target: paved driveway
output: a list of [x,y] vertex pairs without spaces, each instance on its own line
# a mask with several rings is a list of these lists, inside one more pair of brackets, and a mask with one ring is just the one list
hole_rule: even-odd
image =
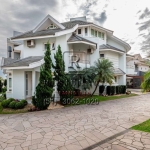
[[70,107],[54,110],[50,110],[30,113],[11,115],[0,115],[0,149],[12,150],[10,149],[21,150],[35,149],[44,150],[51,150],[55,149],[60,150],[75,150],[82,149],[99,142],[111,136],[121,132],[129,128],[134,125],[146,120],[150,118],[150,94],[146,95],[143,95],[122,99],[110,101],[102,102],[98,105],[86,105]]

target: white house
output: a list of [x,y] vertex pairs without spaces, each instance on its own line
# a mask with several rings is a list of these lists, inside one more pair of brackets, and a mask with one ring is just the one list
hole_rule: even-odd
[[140,54],[131,55],[127,54],[126,58],[127,64],[126,69],[127,67],[126,75],[127,73],[127,86],[130,88],[140,88],[141,82],[142,82],[144,73],[148,71],[150,69],[150,65],[148,64],[146,59],[142,58]]
[[[51,45],[52,61],[55,61],[53,56],[57,49],[58,45],[60,45],[63,53],[64,53],[65,69],[66,72],[70,71],[72,62],[78,62],[79,67],[73,63],[73,69],[81,69],[92,66],[97,59],[102,58],[107,58],[114,63],[114,67],[115,79],[114,84],[126,85],[126,54],[130,49],[130,45],[118,38],[113,35],[113,31],[104,28],[86,20],[86,17],[75,18],[71,18],[69,22],[60,23],[55,19],[49,15],[37,25],[34,29],[16,36],[10,38],[10,41],[16,43],[14,42],[22,41],[22,45],[17,46],[13,46],[13,48],[9,48],[8,54],[9,58],[4,58],[2,62],[2,68],[6,71],[8,84],[7,91],[7,98],[11,97],[15,98],[20,99],[30,98],[35,92],[35,88],[38,83],[40,73],[40,66],[44,63],[43,58],[47,41],[49,41]],[[18,54],[10,55],[15,52]]]

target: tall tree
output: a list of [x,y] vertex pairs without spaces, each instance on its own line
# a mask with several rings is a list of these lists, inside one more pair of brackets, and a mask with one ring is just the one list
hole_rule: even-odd
[[144,76],[144,80],[141,85],[141,87],[143,90],[143,92],[149,91],[150,89],[150,71],[149,71],[145,73]]
[[96,76],[95,77],[95,81],[96,85],[94,90],[92,94],[92,96],[93,96],[100,82],[103,83],[108,82],[106,83],[112,84],[112,80],[114,79],[113,64],[112,62],[107,59],[97,59],[99,60],[95,62],[95,66],[92,68],[95,68],[95,72]]
[[2,92],[3,84],[2,80],[0,80],[0,92]]
[[[69,76],[67,76],[67,74],[65,72],[65,64],[64,62],[62,53],[60,45],[59,44],[56,54],[54,54],[55,62],[55,64],[52,64],[52,67],[55,69],[54,74],[54,78],[56,82],[57,80],[57,89],[60,95],[60,102],[63,103],[62,99],[63,99],[65,95],[65,98],[71,98],[72,96],[71,91],[72,93],[72,87]],[[67,92],[67,94],[63,94],[65,93]]]
[[51,101],[53,90],[54,82],[53,80],[51,68],[52,64],[51,56],[50,45],[48,41],[47,45],[47,49],[45,53],[44,60],[44,64],[41,66],[40,73],[39,83],[36,88],[35,96],[33,96],[32,101],[32,102],[36,108],[40,109],[41,110],[47,109],[47,108],[49,105]]

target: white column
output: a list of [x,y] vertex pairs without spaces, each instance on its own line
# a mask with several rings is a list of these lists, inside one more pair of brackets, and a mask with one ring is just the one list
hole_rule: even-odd
[[32,96],[33,96],[35,91],[36,85],[36,73],[34,69],[32,72]]

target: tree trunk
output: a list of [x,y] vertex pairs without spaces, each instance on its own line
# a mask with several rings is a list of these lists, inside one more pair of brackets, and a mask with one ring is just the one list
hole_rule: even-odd
[[96,87],[95,88],[92,94],[90,95],[93,96],[98,86],[100,81],[97,81]]

